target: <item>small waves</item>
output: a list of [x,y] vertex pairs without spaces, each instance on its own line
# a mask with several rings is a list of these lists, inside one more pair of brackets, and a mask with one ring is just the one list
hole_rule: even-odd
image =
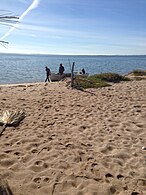
[[45,66],[47,66],[52,70],[50,71],[58,73],[59,64],[61,63],[63,64],[65,68],[65,72],[70,72],[70,66],[74,61],[75,63],[75,71],[80,71],[83,67],[88,73],[92,74],[108,72],[113,72],[121,74],[126,74],[131,71],[137,69],[141,69],[146,70],[146,56],[79,56],[51,55],[36,55],[4,54],[0,54],[0,84],[26,83],[29,82],[39,82],[44,81],[46,75],[45,70]]

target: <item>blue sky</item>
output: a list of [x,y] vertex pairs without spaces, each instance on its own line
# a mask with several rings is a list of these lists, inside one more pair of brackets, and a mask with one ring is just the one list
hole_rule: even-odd
[[[13,15],[16,15],[20,17],[20,21],[16,28],[11,29],[11,27],[1,24],[0,25],[0,39],[9,42],[9,45],[7,49],[0,45],[0,52],[11,53],[25,53],[32,54],[30,53],[43,54],[64,54],[97,55],[107,54],[108,55],[135,55],[146,54],[146,0],[71,0],[0,0],[0,16],[4,13],[9,13],[5,10],[11,11]],[[9,33],[10,28],[12,31]]]

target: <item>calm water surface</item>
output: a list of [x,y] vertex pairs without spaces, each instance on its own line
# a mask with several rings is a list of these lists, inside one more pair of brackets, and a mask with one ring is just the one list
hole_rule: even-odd
[[58,72],[58,68],[60,63],[64,63],[63,64],[65,68],[65,72],[70,72],[70,66],[74,61],[75,63],[75,71],[79,71],[83,68],[85,68],[86,72],[93,74],[107,72],[113,72],[121,74],[125,74],[130,72],[135,69],[141,69],[146,70],[146,56],[90,56],[83,56],[49,55],[30,55],[10,54],[0,54],[0,84],[22,83],[29,82],[41,82],[45,80],[45,66],[48,66],[51,70],[53,72]]

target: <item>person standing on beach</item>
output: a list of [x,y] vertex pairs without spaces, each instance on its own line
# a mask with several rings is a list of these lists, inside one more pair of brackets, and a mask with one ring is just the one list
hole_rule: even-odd
[[51,81],[50,77],[51,73],[50,69],[46,66],[45,68],[46,72],[46,78],[45,82],[47,82],[48,79],[48,82],[52,82]]
[[59,69],[59,74],[62,75],[63,75],[63,74],[65,70],[63,65],[61,63]]
[[85,69],[83,67],[82,72],[82,74],[85,74]]

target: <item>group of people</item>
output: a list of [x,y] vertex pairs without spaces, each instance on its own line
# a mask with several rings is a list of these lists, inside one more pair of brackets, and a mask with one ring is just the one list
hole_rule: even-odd
[[[51,73],[50,69],[46,66],[45,68],[46,72],[46,78],[45,82],[48,82],[46,81],[50,82],[51,81],[50,78]],[[60,63],[59,70],[59,74],[62,75],[63,75],[63,74],[65,70],[64,66],[61,64]]]
[[[48,82],[46,81],[51,82],[50,76],[51,74],[50,67],[49,69],[46,65],[45,69],[46,71],[46,77],[45,82]],[[63,75],[63,74],[65,70],[64,66],[61,64],[60,63],[59,69],[59,73],[58,73],[60,76]],[[82,74],[85,74],[85,70],[83,67],[82,72]]]

